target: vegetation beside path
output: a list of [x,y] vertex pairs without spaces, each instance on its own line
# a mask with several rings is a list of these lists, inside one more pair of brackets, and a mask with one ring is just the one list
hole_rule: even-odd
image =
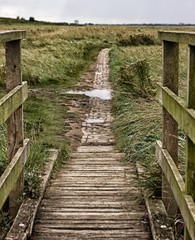
[[[138,46],[113,46],[110,52],[110,77],[114,89],[113,110],[116,119],[113,126],[113,130],[117,139],[117,146],[119,150],[126,153],[126,160],[129,162],[138,162],[144,167],[143,182],[140,182],[140,186],[148,191],[148,196],[159,197],[161,196],[161,170],[159,165],[156,160],[155,153],[155,143],[157,140],[161,140],[162,130],[162,110],[155,98],[156,90],[156,82],[161,81],[162,71],[162,53],[161,46],[155,43],[149,46],[147,46],[142,44]],[[180,66],[179,79],[182,87],[179,94],[184,98],[186,97],[187,57],[187,49],[182,46],[180,57]],[[179,130],[179,169],[184,177],[185,163],[185,135],[183,131]],[[183,221],[180,215],[176,216],[173,228],[175,232],[176,239],[182,239],[183,233]]]

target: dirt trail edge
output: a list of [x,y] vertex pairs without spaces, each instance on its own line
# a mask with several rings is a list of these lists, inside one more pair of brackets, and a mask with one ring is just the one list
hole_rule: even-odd
[[31,240],[82,239],[146,239],[151,240],[152,238],[150,231],[146,207],[137,200],[141,194],[137,186],[137,181],[136,168],[134,164],[127,164],[122,161],[124,155],[116,151],[114,147],[114,137],[111,132],[111,125],[113,118],[111,115],[111,104],[108,96],[110,91],[106,91],[106,96],[104,96],[105,91],[100,90],[112,90],[108,81],[109,73],[109,49],[103,49],[98,56],[97,67],[94,82],[94,88],[100,97],[90,97],[90,108],[85,120],[82,124],[82,129],[83,135],[81,140],[81,144],[72,155],[71,159],[61,170],[56,178],[52,180],[46,191],[45,195],[39,208]]

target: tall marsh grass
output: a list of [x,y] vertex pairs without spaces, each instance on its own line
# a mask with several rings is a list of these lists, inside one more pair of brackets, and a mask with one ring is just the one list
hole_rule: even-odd
[[[161,81],[162,71],[162,58],[161,47],[157,45],[153,46],[119,47],[113,47],[110,52],[110,65],[111,67],[110,76],[115,92],[113,100],[113,110],[116,117],[116,120],[113,126],[113,130],[117,139],[117,145],[120,150],[126,153],[127,161],[140,162],[145,169],[144,180],[141,184],[147,189],[150,195],[160,195],[161,185],[161,171],[155,156],[155,144],[156,140],[161,140],[162,129],[161,122],[162,122],[161,109],[160,105],[155,101],[155,84],[157,81]],[[181,50],[180,61],[180,87],[180,95],[185,97],[186,82],[185,84],[186,74],[186,50],[182,46]],[[179,150],[180,172],[184,174],[185,144],[185,134],[180,130],[179,133]],[[140,69],[140,65],[142,70],[137,73],[136,68]]]

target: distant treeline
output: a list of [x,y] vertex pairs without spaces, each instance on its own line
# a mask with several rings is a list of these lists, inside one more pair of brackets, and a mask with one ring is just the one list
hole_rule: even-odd
[[19,17],[13,18],[0,17],[0,24],[9,24],[26,23],[30,23],[44,25],[57,25],[61,26],[66,25],[64,26],[71,25],[76,25],[83,26],[85,25],[106,26],[104,25],[109,26],[195,26],[195,24],[191,24],[189,23],[187,24],[183,23],[175,24],[157,23],[144,23],[140,24],[136,23],[122,24],[99,24],[89,23],[81,24],[62,22],[55,22],[39,21],[34,19],[36,18],[32,17],[28,17],[30,18],[27,20],[25,18],[21,17],[17,16]]
[[29,20],[26,20],[26,19],[22,17],[12,18],[0,17],[0,24],[11,24],[24,23],[28,23],[39,24],[43,25],[41,24],[48,25],[69,25],[69,23],[63,22],[53,22],[39,21],[35,20],[35,18],[34,17],[30,17]]

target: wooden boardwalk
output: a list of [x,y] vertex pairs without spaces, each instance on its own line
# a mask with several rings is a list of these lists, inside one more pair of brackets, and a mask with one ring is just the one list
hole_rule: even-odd
[[[126,163],[121,159],[125,156],[114,149],[114,138],[111,132],[111,123],[113,119],[111,115],[111,108],[110,101],[92,97],[90,100],[90,110],[88,115],[82,125],[83,136],[81,146],[73,153],[70,161],[63,168],[59,173],[56,179],[52,180],[46,191],[46,192],[38,211],[31,240],[82,239],[146,239],[151,240],[152,238],[150,231],[146,207],[137,200],[141,197],[141,193],[137,186],[137,178],[135,165]],[[94,81],[94,88],[99,90],[104,89],[110,89],[108,78],[109,73],[108,60],[109,49],[105,49],[100,52],[97,65],[97,70]]]

